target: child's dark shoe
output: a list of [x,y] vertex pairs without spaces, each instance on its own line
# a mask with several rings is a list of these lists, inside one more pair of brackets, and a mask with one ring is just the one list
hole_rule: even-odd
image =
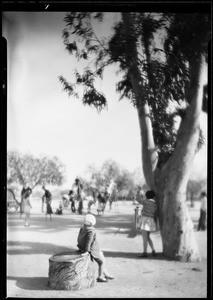
[[107,282],[107,279],[103,277],[98,277],[97,280],[97,282]]
[[140,255],[139,256],[140,258],[144,258],[148,257],[148,253],[146,252],[144,252]]

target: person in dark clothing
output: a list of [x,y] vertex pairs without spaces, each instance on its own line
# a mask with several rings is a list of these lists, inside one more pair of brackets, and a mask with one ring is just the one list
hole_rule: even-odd
[[96,224],[96,220],[94,216],[91,214],[87,214],[84,219],[84,224],[80,229],[77,240],[77,246],[82,254],[82,255],[86,255],[88,253],[90,254],[91,258],[95,260],[98,264],[99,268],[99,275],[97,279],[98,282],[107,282],[108,279],[114,279],[114,277],[109,274],[105,266],[106,264],[104,255],[100,248],[96,233],[94,226]]
[[69,200],[71,203],[71,210],[72,212],[76,212],[75,202],[74,198],[74,194],[73,190],[70,190],[68,194],[69,196]]
[[198,225],[198,231],[200,230],[205,231],[206,227],[206,223],[207,207],[207,195],[205,191],[203,191],[200,196],[201,200],[200,211],[200,215]]
[[47,216],[49,213],[50,217],[50,220],[52,220],[52,217],[51,216],[53,213],[51,205],[52,199],[52,195],[49,190],[46,189],[45,186],[42,186],[42,188],[44,191],[45,192],[43,196],[44,198],[45,200],[46,198],[46,219],[47,221]]
[[83,210],[83,200],[82,193],[83,187],[82,183],[81,183],[79,178],[76,178],[74,183],[72,187],[72,190],[75,191],[76,191],[76,197],[79,204],[78,207],[78,213],[81,214],[82,214]]
[[103,197],[101,193],[99,193],[97,197],[98,201],[98,205],[97,212],[98,210],[98,215],[103,215],[104,213],[107,201],[107,198],[105,194]]

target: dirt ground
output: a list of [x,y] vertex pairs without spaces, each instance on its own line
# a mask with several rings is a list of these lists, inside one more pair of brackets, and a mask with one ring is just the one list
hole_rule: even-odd
[[[19,213],[7,212],[7,297],[40,298],[207,298],[207,231],[196,231],[197,223],[199,216],[199,202],[194,207],[189,209],[194,224],[196,237],[202,261],[195,263],[186,263],[167,260],[162,253],[162,245],[159,231],[151,235],[158,255],[155,257],[137,258],[142,251],[142,236],[136,233],[134,223],[134,206],[132,202],[120,203],[113,205],[111,212],[107,206],[104,216],[96,216],[97,222],[96,227],[99,240],[107,262],[107,269],[116,278],[105,283],[97,283],[93,288],[76,291],[57,291],[48,287],[48,277],[49,259],[52,255],[72,249],[77,249],[76,242],[79,229],[85,216],[71,213],[70,209],[65,209],[62,216],[53,215],[52,221],[45,219],[45,215],[41,211],[40,202],[32,198],[33,206],[30,223],[30,227],[24,227],[24,217],[20,218]],[[92,213],[97,214],[96,207],[92,207]],[[58,203],[54,202],[53,207],[54,212]],[[87,208],[85,203],[84,214]]]

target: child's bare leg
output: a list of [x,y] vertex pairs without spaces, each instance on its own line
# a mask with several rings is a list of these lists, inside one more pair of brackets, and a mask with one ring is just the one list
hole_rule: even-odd
[[142,230],[143,244],[143,248],[145,253],[147,253],[147,244],[148,240],[147,235],[147,231],[143,230]]
[[25,214],[25,226],[27,226],[27,214]]
[[104,276],[113,278],[109,272],[107,271],[106,266],[106,261],[103,253],[101,250],[101,254],[100,254],[102,262],[103,262],[102,267],[102,275],[100,276]]
[[25,216],[25,226],[26,226],[30,225],[28,224],[29,218],[29,213],[26,213]]
[[147,235],[148,244],[149,244],[153,252],[154,251],[155,251],[153,243],[150,237],[150,232],[148,232]]
[[98,266],[99,264],[99,273],[98,271],[99,275],[99,276],[97,277],[102,278],[104,277],[103,268],[103,263],[99,263]]

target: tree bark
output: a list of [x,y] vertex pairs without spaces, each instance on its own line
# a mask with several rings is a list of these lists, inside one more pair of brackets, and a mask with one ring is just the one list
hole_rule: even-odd
[[70,251],[71,252],[65,252],[54,255],[49,258],[49,278],[48,285],[54,289],[59,290],[78,290],[86,288],[94,287],[96,281],[95,274],[95,262],[91,261],[90,255],[88,254],[84,256],[80,255]]
[[193,63],[193,79],[188,101],[190,104],[186,116],[180,129],[181,133],[175,150],[173,154],[161,171],[160,178],[158,178],[158,194],[160,205],[160,223],[163,246],[163,251],[166,256],[181,261],[201,261],[194,234],[193,226],[186,203],[186,190],[189,177],[198,142],[199,136],[200,115],[202,110],[203,89],[202,78],[202,72],[204,64],[204,59],[201,54],[200,59],[196,58]]
[[[157,191],[160,210],[159,218],[162,241],[163,251],[164,255],[169,258],[180,261],[192,262],[193,261],[200,261],[200,257],[199,252],[195,238],[194,231],[194,227],[191,218],[189,214],[187,205],[186,200],[186,194],[174,189],[174,185],[173,178],[176,177],[176,171],[177,170],[173,169],[165,175],[161,177],[158,183]],[[179,179],[181,182],[181,174]]]

